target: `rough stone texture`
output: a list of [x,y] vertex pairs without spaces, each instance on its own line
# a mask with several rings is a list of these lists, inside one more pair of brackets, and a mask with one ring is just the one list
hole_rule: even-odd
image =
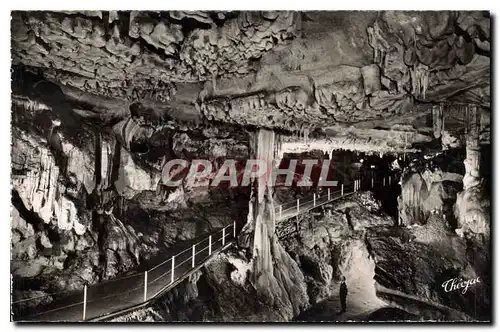
[[375,298],[375,290],[373,282],[370,282],[374,267],[370,267],[370,258],[363,245],[357,239],[368,230],[382,226],[393,225],[394,221],[386,215],[377,215],[381,205],[376,201],[370,193],[361,193],[336,202],[327,204],[318,211],[302,217],[297,230],[295,222],[281,221],[277,226],[277,233],[285,248],[298,263],[304,275],[308,288],[309,302],[314,304],[332,296],[342,276],[346,276],[352,286],[352,291],[357,292],[361,290],[370,292],[372,299]]
[[[209,79],[214,75],[242,75],[252,71],[251,60],[259,58],[262,54],[294,37],[299,14],[292,12],[281,12],[270,18],[265,17],[266,13],[244,12],[233,19],[222,19],[223,25],[218,29],[209,13],[185,16],[172,12],[168,13],[131,11],[115,13],[101,12],[101,17],[90,16],[82,12],[68,16],[60,12],[41,12],[37,14],[14,12],[12,22],[13,46],[18,52],[14,58],[15,62],[23,62],[28,65],[52,69],[51,76],[67,84],[96,93],[135,100],[146,98],[167,102],[175,92],[175,82],[192,82]],[[192,26],[190,30],[182,30],[189,20]],[[114,17],[113,21],[106,21],[105,16]]]
[[156,189],[161,177],[160,173],[158,172],[152,174],[145,171],[135,165],[131,155],[126,150],[122,148],[120,155],[120,169],[117,180],[114,184],[118,194],[126,198],[132,198],[137,193],[141,191],[156,191]]
[[[237,269],[251,264],[242,253],[231,250],[216,257],[202,269],[200,273],[196,273],[158,300],[151,309],[128,315],[118,318],[113,321],[134,321],[141,320],[143,316],[152,310],[155,314],[148,314],[151,320],[155,316],[155,320],[162,321],[202,321],[225,322],[283,322],[288,321],[307,307],[307,296],[292,296],[282,293],[281,287],[269,289],[268,296],[261,297],[252,285],[250,278],[245,274],[245,270],[239,271],[243,273],[240,281],[233,281],[232,276]],[[292,278],[296,289],[303,288],[305,294],[305,284],[299,268],[290,269],[291,265],[282,265],[283,269],[293,273],[285,277]],[[290,258],[286,264],[297,264]],[[275,301],[268,300],[273,297]]]
[[490,232],[490,200],[485,191],[484,185],[478,185],[467,189],[457,195],[456,203],[454,207],[455,216],[458,220],[457,231],[461,236],[465,233],[469,233],[473,236],[481,234],[489,238]]
[[[418,234],[422,231],[416,229],[416,240],[407,242],[412,239],[414,230],[410,230],[408,234],[403,236],[404,232],[398,234],[395,230],[381,229],[376,232],[366,234],[371,254],[376,262],[375,279],[378,284],[393,290],[414,296],[428,303],[437,303],[462,313],[458,316],[451,310],[433,310],[435,313],[425,313],[426,305],[416,305],[383,292],[377,293],[381,298],[399,305],[406,310],[428,319],[445,320],[483,319],[487,319],[490,305],[489,286],[489,274],[485,270],[489,260],[488,247],[486,243],[479,244],[465,241],[453,235],[451,231],[443,229],[444,220],[437,220],[422,227],[439,227],[444,230],[438,232],[434,231],[427,232],[427,237],[421,239]],[[452,278],[472,279],[480,276],[481,283],[472,287],[464,294],[458,291],[445,292],[442,287],[443,282]],[[478,255],[485,255],[481,261],[475,260]]]
[[[407,153],[438,145],[454,151],[466,144],[474,148],[490,139],[490,14],[481,12],[229,12],[80,11],[76,12],[13,12],[11,24],[13,117],[11,264],[16,299],[57,291],[77,289],[127,272],[171,246],[250,215],[262,221],[247,229],[260,251],[247,258],[244,251],[221,256],[159,302],[156,307],[135,319],[200,320],[290,320],[310,305],[332,296],[341,274],[346,275],[353,290],[376,300],[372,275],[382,287],[453,307],[479,319],[470,308],[489,308],[488,284],[464,297],[442,293],[439,287],[444,278],[459,276],[488,278],[489,207],[475,171],[480,156],[470,148],[464,170],[418,171],[403,177],[400,204],[401,225],[414,226],[409,229],[396,228],[370,195],[362,194],[304,219],[297,238],[289,239],[295,225],[278,225],[279,242],[269,215],[274,204],[262,202],[263,185],[257,195],[261,204],[249,204],[249,189],[197,188],[184,181],[180,188],[165,187],[162,168],[170,159],[208,159],[217,166],[222,158],[249,158],[248,134],[255,126],[280,131],[279,157],[312,149],[329,153],[338,148],[378,153]],[[474,141],[462,139],[464,123],[469,127],[471,109],[476,117]],[[450,212],[462,180],[466,190],[458,195],[453,221]],[[430,126],[427,119],[436,108],[440,114]],[[463,240],[451,233],[448,225],[456,226]],[[439,314],[425,317],[445,319],[452,317]],[[51,301],[50,295],[36,302]],[[267,215],[258,209],[267,207]]]
[[[386,215],[379,215],[388,223],[369,226],[359,231],[351,229],[344,215],[348,209],[365,209],[364,214],[353,216],[353,219],[372,215],[380,206],[369,193],[361,193],[324,207],[322,213],[317,213],[301,221],[300,233],[282,238],[281,242],[299,267],[298,284],[307,287],[309,303],[303,301],[298,315],[288,302],[273,304],[262,300],[251,284],[252,261],[245,257],[245,251],[232,249],[212,260],[207,266],[160,299],[150,308],[115,319],[115,321],[167,320],[180,321],[281,321],[290,319],[290,315],[299,320],[306,320],[310,313],[307,309],[324,303],[323,299],[339,301],[335,296],[341,275],[346,276],[350,297],[361,297],[364,308],[371,308],[375,302],[380,307],[390,304],[407,312],[412,319],[431,320],[459,320],[488,319],[486,313],[490,305],[488,275],[489,258],[485,244],[474,240],[469,242],[459,238],[445,228],[443,221],[433,215],[428,224],[408,229],[388,226],[392,219]],[[485,282],[470,288],[466,294],[455,292],[443,292],[441,283],[453,277],[472,278],[479,276]]]
[[[59,228],[65,230],[70,230],[74,229],[77,234],[81,235],[85,233],[88,223],[88,218],[85,214],[79,215],[73,199],[65,194],[66,186],[61,186],[60,169],[53,154],[34,137],[22,131],[14,137],[13,148],[13,164],[20,170],[27,169],[27,173],[13,177],[13,187],[18,193],[26,208],[38,214],[45,223],[56,223]],[[83,153],[73,153],[74,149],[69,149],[67,156],[67,176],[74,179],[79,184],[87,182],[91,187],[93,178],[93,168],[86,172],[88,165],[82,157]],[[76,188],[69,188],[79,192],[78,184]],[[30,153],[38,149],[38,154]],[[78,176],[83,181],[79,181]],[[78,177],[73,175],[77,173]]]
[[[474,62],[483,56],[475,54],[475,41],[463,36],[477,37],[483,40],[489,40],[489,20],[478,12],[402,12],[387,11],[382,14],[368,31],[370,43],[374,50],[374,62],[382,67],[381,74],[393,83],[395,92],[404,92],[412,94],[416,99],[427,100],[438,98],[436,92],[438,83],[433,79],[450,70],[458,71],[471,63],[471,67],[475,67]],[[474,82],[466,80],[458,84],[471,88],[482,87],[489,84],[483,80],[488,80],[487,76],[478,75]],[[456,93],[458,89],[453,84],[446,88]],[[489,65],[481,68],[487,69]],[[483,93],[488,93],[486,88]],[[479,71],[484,70],[476,67]]]
[[[122,132],[93,130],[84,120],[79,130],[51,120],[51,111],[46,105],[23,101],[13,114],[12,177],[12,199],[11,246],[14,289],[24,293],[46,291],[50,293],[63,290],[69,291],[82,288],[84,283],[93,284],[133,270],[140,264],[156,255],[162,255],[161,249],[175,245],[179,241],[186,241],[231,223],[245,213],[247,204],[242,205],[238,202],[245,201],[245,190],[235,191],[217,189],[203,196],[187,187],[168,189],[160,187],[161,169],[154,169],[156,159],[134,151],[134,144],[140,141],[142,127],[136,131],[129,146]],[[234,151],[244,157],[246,152],[239,136],[228,137],[223,129],[201,129],[189,132],[195,137],[186,139],[176,146],[183,150],[188,146],[196,153],[204,149],[207,136],[212,138],[214,158],[218,151]],[[150,145],[164,153],[168,151],[169,133],[169,128],[159,129]],[[226,135],[227,141],[216,142],[215,138]],[[30,300],[27,305],[37,305]],[[159,156],[156,149],[152,156]]]
[[461,182],[463,177],[459,174],[453,173],[443,172],[439,170],[431,171],[427,169],[422,173],[408,173],[401,181],[401,195],[398,199],[399,219],[400,226],[408,226],[415,223],[424,225],[431,214],[436,214],[440,216],[446,215],[449,224],[452,225],[453,209],[458,193],[462,189]]
[[[441,102],[472,103],[489,108],[489,62],[490,24],[488,12],[409,12],[397,11],[375,12],[196,12],[102,11],[97,13],[76,12],[71,15],[61,12],[13,12],[11,25],[13,65],[21,63],[36,70],[41,69],[44,76],[60,85],[66,96],[91,103],[75,107],[92,118],[99,114],[123,114],[133,102],[162,117],[168,116],[193,121],[221,121],[246,126],[255,125],[292,131],[308,128],[314,129],[339,123],[352,123],[404,115],[418,116],[422,112],[414,112],[421,102]],[[85,97],[86,92],[100,97],[96,98]]]

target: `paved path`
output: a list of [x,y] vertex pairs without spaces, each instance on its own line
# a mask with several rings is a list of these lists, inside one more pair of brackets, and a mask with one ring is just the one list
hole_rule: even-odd
[[297,201],[288,202],[280,206],[279,205],[276,207],[276,211],[275,220],[278,221],[284,220],[295,217],[300,214],[302,214],[318,207],[347,196],[351,195],[355,193],[354,189],[354,185],[350,185],[352,186],[344,187],[344,191],[340,190],[335,190],[337,191],[330,190],[330,194],[328,197],[328,191],[326,190],[314,198],[311,196],[304,198],[298,200],[299,204],[297,209]]
[[[203,239],[196,242],[192,241],[176,246],[176,254],[174,260],[174,272],[172,275],[172,258],[167,260],[148,271],[147,280],[147,297],[148,301],[174,286],[184,279],[190,272],[201,267],[208,259],[227,247],[234,239],[232,228],[234,224],[226,227],[224,247],[222,243],[222,228],[212,234],[212,241],[205,235]],[[140,304],[144,302],[145,271],[135,271],[134,273],[90,286],[87,291],[86,320],[90,320]],[[83,319],[83,303],[84,297],[83,290],[64,293],[48,304],[29,309],[24,308],[20,305],[13,304],[14,321],[79,321]],[[195,244],[196,253],[193,267],[192,249]],[[211,243],[209,255],[209,240]]]
[[[193,272],[203,266],[209,259],[219,252],[228,248],[235,239],[236,232],[232,229],[237,225],[234,223],[212,233],[208,238],[208,234],[189,242],[176,246],[170,254],[162,253],[164,258],[176,252],[172,265],[172,257],[148,270],[151,263],[146,262],[144,267],[126,275],[87,287],[85,314],[84,317],[84,291],[67,292],[54,296],[54,300],[47,304],[29,308],[20,303],[13,303],[13,321],[71,321],[94,320],[147,303],[166,291],[174,287]],[[299,200],[298,210],[296,201],[276,207],[276,220],[283,220],[288,219],[330,202],[354,193],[355,189],[354,183],[342,190],[330,191],[330,197],[326,191],[318,197]],[[147,270],[147,287],[145,291],[146,271]],[[193,244],[195,254],[193,263]]]
[[335,285],[331,291],[332,296],[320,302],[313,305],[294,319],[294,321],[315,322],[347,322],[351,321],[358,322],[366,321],[371,314],[376,311],[387,306],[387,304],[375,297],[373,292],[366,288],[359,288],[348,282],[349,293],[347,297],[346,312],[341,312],[341,307],[339,295],[339,284]]

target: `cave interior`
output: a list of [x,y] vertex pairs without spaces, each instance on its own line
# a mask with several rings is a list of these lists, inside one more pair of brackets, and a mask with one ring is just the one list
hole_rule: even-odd
[[[20,320],[59,299],[100,284],[154,267],[184,245],[234,223],[238,233],[233,245],[147,307],[112,318],[118,321],[371,321],[384,320],[491,321],[490,284],[491,111],[490,96],[490,14],[483,11],[358,11],[354,12],[236,11],[14,11],[11,15],[12,94],[11,125],[11,271],[14,320]],[[284,221],[274,218],[275,209],[312,196],[320,198],[340,188],[319,185],[323,161],[328,161],[327,177],[348,187],[361,178],[359,192]],[[258,158],[275,163],[280,170],[288,169],[293,160],[298,161],[290,186],[283,175],[273,185],[256,178],[243,186],[245,162]],[[191,165],[200,159],[209,162],[212,172],[192,182],[187,168],[164,167],[177,158]],[[226,180],[214,186],[208,184],[229,159],[235,163],[237,185]],[[443,282],[455,278],[462,280],[480,279],[480,283],[469,287],[466,292],[445,289]],[[338,289],[343,276],[349,289],[347,313],[339,312]],[[308,173],[304,160],[319,161]],[[311,186],[297,185],[306,175],[311,179]],[[92,292],[88,295],[95,301],[100,297]],[[165,184],[176,179],[177,187]]]

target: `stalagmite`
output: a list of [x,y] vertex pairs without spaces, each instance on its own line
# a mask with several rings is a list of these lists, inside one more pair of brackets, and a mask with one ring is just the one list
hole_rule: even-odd
[[439,138],[441,137],[444,130],[444,121],[443,106],[441,105],[434,105],[433,108],[432,112],[433,116],[433,128],[434,136],[435,138]]
[[[249,215],[249,219],[253,218],[255,225],[253,253],[256,282],[257,287],[267,288],[271,286],[269,278],[273,273],[273,267],[271,253],[271,238],[273,237],[275,224],[274,215],[274,206],[271,187],[269,181],[265,176],[260,176],[254,183],[252,197],[253,202],[249,203],[254,205],[253,216]],[[256,146],[257,156],[266,163],[269,169],[273,160],[274,144],[275,137],[274,132],[266,130],[259,130],[258,134],[254,142]]]
[[[264,175],[251,180],[252,190],[247,221],[238,238],[238,244],[242,247],[250,248],[252,252],[253,266],[253,276],[252,281],[255,288],[263,297],[276,304],[285,302],[289,302],[296,313],[300,310],[298,306],[307,298],[307,292],[303,286],[303,277],[297,264],[285,251],[278,241],[275,231],[275,213],[272,188],[272,177],[268,176],[269,172]],[[251,137],[250,146],[252,154],[265,163],[270,171],[273,163],[274,156],[275,132],[259,128],[259,131]],[[274,266],[279,266],[278,270]]]
[[466,159],[464,160],[465,174],[463,181],[464,186],[464,190],[479,184],[480,180],[479,176],[480,158],[479,133],[480,127],[480,113],[475,105],[468,105],[466,108]]
[[418,65],[420,66],[415,67],[411,70],[412,88],[412,92],[414,95],[425,99],[425,97],[429,82],[429,71],[427,66],[423,65]]

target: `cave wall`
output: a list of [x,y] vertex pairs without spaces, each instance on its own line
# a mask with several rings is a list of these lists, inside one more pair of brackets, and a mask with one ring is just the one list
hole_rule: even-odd
[[[185,180],[178,188],[166,188],[161,181],[161,167],[155,168],[157,160],[130,150],[127,142],[144,128],[126,129],[132,125],[123,125],[118,132],[97,127],[83,120],[80,128],[76,129],[55,119],[49,107],[43,104],[25,103],[14,107],[12,130],[12,179],[11,244],[12,258],[11,271],[14,277],[14,299],[29,297],[39,291],[51,293],[56,291],[78,289],[86,283],[91,284],[106,280],[134,269],[144,262],[160,254],[161,250],[191,239],[231,223],[246,213],[249,188],[239,188],[234,191],[220,188],[208,192],[205,188],[190,188]],[[189,135],[180,133],[170,141],[170,151],[165,145],[164,135],[157,133],[150,145],[179,154],[204,152],[208,159],[213,161],[226,151],[242,159],[248,153],[245,140],[214,129],[201,130],[199,135],[193,130]],[[225,139],[217,141],[221,134]]]

